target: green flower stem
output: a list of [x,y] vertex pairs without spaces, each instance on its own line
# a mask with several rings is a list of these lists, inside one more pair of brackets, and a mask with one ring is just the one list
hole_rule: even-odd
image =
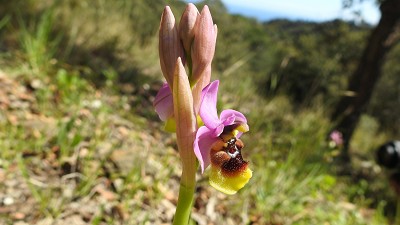
[[180,187],[177,206],[174,219],[173,221],[173,225],[187,225],[189,221],[192,208],[193,204],[195,190],[196,184],[196,178],[197,162],[195,158],[194,154],[190,154],[189,158],[186,160],[182,160],[183,166],[181,179],[180,183]]
[[396,213],[395,218],[394,224],[400,224],[400,197],[397,197]]
[[188,224],[193,204],[195,188],[195,185],[191,186],[185,186],[185,185],[181,183],[179,193],[178,202],[173,223],[173,225],[186,225]]

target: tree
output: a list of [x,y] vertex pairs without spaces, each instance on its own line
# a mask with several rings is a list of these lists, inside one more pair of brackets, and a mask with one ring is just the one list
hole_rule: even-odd
[[385,0],[380,3],[381,18],[377,26],[373,29],[366,46],[363,52],[357,68],[349,79],[347,91],[348,95],[344,95],[339,101],[331,116],[331,120],[336,123],[335,129],[343,133],[344,145],[342,153],[342,158],[348,162],[350,159],[348,150],[352,135],[359,121],[361,115],[365,110],[368,105],[377,82],[381,76],[381,69],[386,55],[389,51],[400,39],[400,0]]

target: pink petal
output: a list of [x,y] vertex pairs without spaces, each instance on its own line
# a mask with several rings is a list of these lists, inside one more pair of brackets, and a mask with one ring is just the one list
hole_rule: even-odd
[[[242,113],[235,110],[229,109],[225,110],[223,110],[220,115],[220,120],[224,123],[225,127],[226,125],[239,124],[247,124],[247,120],[245,116]],[[229,121],[230,124],[227,124],[223,121]],[[233,117],[233,122],[232,120]]]
[[[247,124],[247,120],[245,116],[241,113],[235,110],[229,109],[225,110],[223,110],[220,115],[220,119],[224,125],[225,126],[227,126],[235,124]],[[237,134],[237,138],[240,138],[241,134],[242,136],[242,131]]]
[[212,136],[213,134],[213,137],[217,137],[221,135],[219,134],[222,134],[223,131],[225,126],[223,125],[225,124],[221,123],[213,130]]
[[216,107],[217,103],[217,97],[219,82],[218,80],[212,82],[203,89],[202,94],[202,100],[199,112],[200,116],[202,119],[206,127],[207,127],[211,130],[213,130],[218,127],[221,123],[221,121],[219,120]]
[[224,126],[228,126],[234,124],[235,120],[235,116],[234,114],[230,114],[224,115],[221,113],[221,115],[220,115],[222,119],[221,120],[221,121]]
[[174,112],[173,105],[173,96],[168,84],[165,82],[162,87],[157,94],[153,103],[153,105],[155,108],[155,110],[159,116],[162,121],[165,121],[173,116],[173,110]]
[[210,165],[210,151],[213,144],[217,141],[218,141],[218,137],[214,137],[213,135],[213,131],[209,129],[205,126],[203,126],[198,129],[194,143],[194,150],[195,154],[198,159],[199,160],[202,172],[203,173],[206,168]]

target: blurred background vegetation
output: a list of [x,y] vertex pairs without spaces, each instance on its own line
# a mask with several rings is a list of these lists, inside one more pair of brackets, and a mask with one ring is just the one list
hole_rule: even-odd
[[[152,107],[152,101],[163,81],[158,60],[158,29],[160,16],[165,5],[170,5],[178,21],[185,6],[183,1],[145,0],[126,1],[80,0],[53,1],[19,0],[0,0],[0,132],[0,224],[163,224],[171,222],[179,184],[180,167],[173,136],[162,131],[163,127]],[[243,152],[255,174],[250,183],[236,196],[225,196],[210,188],[206,176],[199,176],[199,184],[191,224],[392,224],[396,215],[396,198],[388,183],[385,173],[375,162],[375,149],[388,140],[399,137],[400,55],[400,46],[396,45],[387,56],[380,79],[368,108],[357,127],[350,146],[351,168],[343,172],[339,161],[334,160],[341,148],[330,148],[326,137],[334,125],[329,121],[329,115],[346,91],[348,79],[356,68],[373,26],[338,20],[320,23],[300,21],[275,20],[262,23],[242,16],[229,14],[220,0],[198,2],[199,9],[205,4],[209,5],[213,18],[219,29],[216,52],[213,64],[213,79],[221,79],[219,106],[242,111],[248,117],[250,132],[242,138],[246,145]]]

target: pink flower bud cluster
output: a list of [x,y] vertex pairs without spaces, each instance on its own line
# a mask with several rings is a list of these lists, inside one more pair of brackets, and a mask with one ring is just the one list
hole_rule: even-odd
[[194,4],[189,3],[183,13],[179,24],[177,25],[173,14],[169,6],[165,7],[160,23],[159,36],[159,47],[160,63],[163,74],[169,86],[173,90],[173,79],[177,61],[180,56],[183,66],[187,65],[189,71],[188,78],[192,87],[203,77],[209,80],[201,83],[209,84],[211,69],[211,64],[215,51],[217,32],[217,27],[213,22],[208,6],[204,6],[200,14]]

